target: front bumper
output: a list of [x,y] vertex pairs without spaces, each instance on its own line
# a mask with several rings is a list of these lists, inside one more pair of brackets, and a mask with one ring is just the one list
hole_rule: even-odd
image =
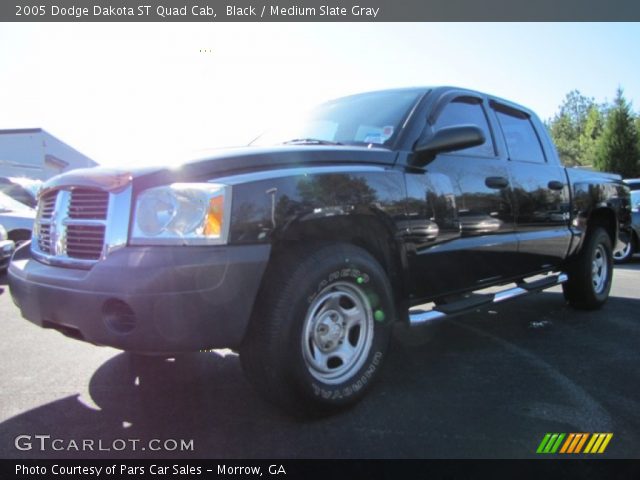
[[238,347],[247,328],[253,305],[270,253],[270,245],[198,247],[126,247],[114,252],[88,270],[82,270],[46,265],[33,259],[28,244],[16,251],[8,271],[12,298],[26,319],[42,327],[56,329],[68,335],[93,343],[131,351],[153,353],[173,353],[211,348]]

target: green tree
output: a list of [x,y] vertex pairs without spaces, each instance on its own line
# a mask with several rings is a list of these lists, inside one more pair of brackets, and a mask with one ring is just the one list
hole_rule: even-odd
[[640,149],[636,122],[631,112],[631,105],[624,97],[622,88],[618,88],[613,104],[609,110],[602,134],[599,138],[596,146],[595,167],[602,171],[608,171],[620,174],[624,177],[632,177],[638,174],[638,164],[640,160]]
[[586,97],[577,90],[573,90],[567,94],[558,112],[548,124],[549,129],[563,164],[567,166],[583,165],[584,163],[581,141],[589,115],[592,110],[596,106],[593,98]]
[[581,165],[579,143],[572,123],[568,115],[564,114],[558,114],[549,124],[550,133],[555,144],[562,163],[566,166],[572,166]]
[[573,90],[566,95],[563,103],[561,106],[560,113],[568,115],[578,134],[582,133],[582,129],[590,110],[594,104],[594,99],[585,96],[580,93],[579,90]]
[[598,140],[602,133],[604,128],[605,117],[603,112],[604,108],[593,104],[588,111],[583,128],[578,141],[580,156],[580,163],[583,165],[591,166],[596,164],[596,156]]
[[[640,152],[640,113],[637,114],[635,121],[636,131],[638,135],[638,149]],[[637,170],[640,175],[640,158],[638,161]]]

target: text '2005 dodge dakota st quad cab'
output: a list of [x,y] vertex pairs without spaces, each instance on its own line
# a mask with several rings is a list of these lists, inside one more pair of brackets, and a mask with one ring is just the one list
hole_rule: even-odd
[[[50,179],[41,190],[32,242],[15,253],[9,272],[10,293],[25,319],[82,340],[142,354],[167,354],[225,347],[239,351],[243,370],[256,388],[268,399],[296,413],[328,412],[350,405],[362,397],[382,366],[394,321],[417,326],[561,283],[568,302],[578,308],[597,309],[607,300],[612,280],[612,249],[617,246],[619,229],[627,227],[630,212],[628,191],[617,176],[562,168],[546,130],[532,111],[482,93],[448,87],[389,90],[352,96],[325,103],[291,126],[259,138],[250,147],[221,151],[212,157],[173,168],[114,170],[98,168],[73,171]],[[496,293],[476,292],[501,285]],[[433,308],[416,310],[429,301]]]

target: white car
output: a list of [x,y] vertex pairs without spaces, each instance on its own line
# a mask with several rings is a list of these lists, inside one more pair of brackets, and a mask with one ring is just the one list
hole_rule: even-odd
[[5,228],[0,224],[0,272],[4,273],[7,269],[12,255],[15,249],[15,244],[12,240],[8,240],[7,236],[7,232]]
[[8,236],[8,239],[13,241],[18,245],[31,239],[31,233],[36,213],[35,209],[29,207],[15,200],[4,193],[0,192],[0,224],[4,226]]

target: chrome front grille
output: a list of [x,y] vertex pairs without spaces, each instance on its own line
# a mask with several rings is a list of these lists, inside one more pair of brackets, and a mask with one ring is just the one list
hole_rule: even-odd
[[40,197],[34,230],[37,248],[33,251],[54,258],[78,259],[84,261],[96,261],[101,258],[105,243],[106,220],[108,215],[109,193],[104,191],[81,188],[76,188],[68,190],[55,190],[47,192]]
[[66,248],[66,252],[69,257],[90,260],[96,260],[100,258],[104,246],[105,226],[101,225],[67,225]]
[[39,226],[38,245],[41,251],[48,254],[52,253],[50,233],[50,224],[42,224]]
[[44,219],[49,219],[52,217],[55,206],[56,199],[57,195],[57,190],[52,192],[48,192],[41,197],[39,205],[39,215]]
[[82,268],[89,268],[98,261],[104,258],[112,251],[127,244],[128,226],[132,187],[128,186],[116,192],[110,192],[83,186],[66,186],[46,191],[40,196],[31,246],[33,256],[40,261],[48,264]]
[[108,192],[78,188],[71,191],[71,196],[68,209],[68,217],[74,219],[95,219],[106,220],[107,216],[109,195]]

